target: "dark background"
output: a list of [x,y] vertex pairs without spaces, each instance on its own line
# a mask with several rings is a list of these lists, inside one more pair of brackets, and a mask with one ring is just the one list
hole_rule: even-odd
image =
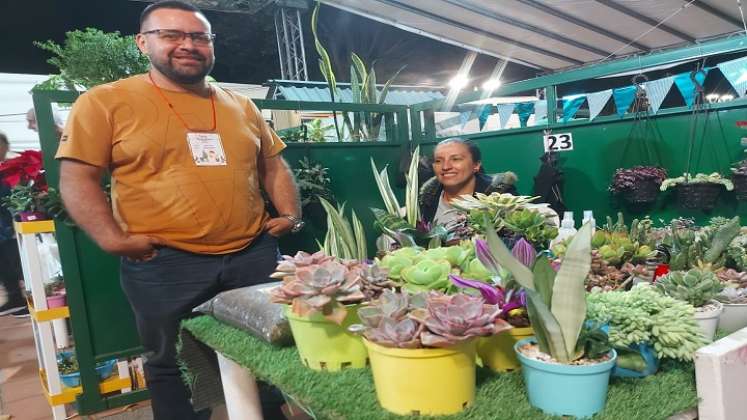
[[[354,51],[368,64],[376,60],[377,79],[381,84],[403,65],[407,66],[396,80],[396,84],[429,85],[444,85],[454,76],[469,51],[411,33],[327,6],[322,5],[319,21],[319,35],[331,56],[339,81],[349,81],[350,52]],[[92,27],[108,32],[117,31],[123,34],[137,33],[139,14],[148,3],[125,0],[1,0],[0,14],[3,18],[0,35],[4,51],[0,65],[0,72],[43,74],[57,73],[56,68],[46,63],[50,54],[32,45],[34,41],[53,40],[61,45],[67,31]],[[275,8],[270,6],[253,15],[209,11],[205,12],[216,34],[216,65],[212,74],[218,81],[260,84],[269,79],[279,79],[280,75],[273,17]],[[318,69],[317,56],[310,31],[311,9],[301,16],[305,32],[306,54],[310,80],[323,81]],[[487,79],[500,60],[479,54],[469,75],[477,86]],[[535,75],[534,70],[517,64],[508,64],[503,75],[504,82],[529,78]]]

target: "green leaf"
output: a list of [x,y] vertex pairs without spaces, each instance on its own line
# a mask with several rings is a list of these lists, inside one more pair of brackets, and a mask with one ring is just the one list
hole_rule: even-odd
[[338,246],[341,248],[337,250],[343,255],[335,255],[343,258],[352,259],[356,248],[354,236],[350,225],[343,217],[344,207],[341,207],[341,211],[336,210],[327,200],[320,198],[320,202],[330,218],[331,222],[330,224],[334,229],[334,237],[339,241]]
[[[549,308],[544,303],[540,295],[535,290],[526,289],[528,303],[527,307],[531,323],[540,346],[540,350],[549,354],[558,361],[562,363],[566,363],[571,361],[571,357],[565,347],[565,341],[563,337],[563,332],[558,321],[553,315]],[[544,349],[543,344],[540,340],[544,341]]]
[[419,189],[418,174],[419,152],[419,146],[417,146],[412,156],[408,173],[407,178],[406,205],[407,221],[411,226],[416,226],[420,217],[419,212],[418,197]]
[[496,259],[498,263],[511,273],[519,284],[526,289],[536,290],[535,288],[532,271],[514,257],[503,242],[498,236],[496,232],[493,224],[485,214],[482,221],[484,228],[487,242],[491,252]]
[[384,104],[389,89],[391,85],[395,79],[399,74],[406,66],[407,65],[403,65],[402,67],[398,69],[395,73],[385,84],[383,88],[379,97],[378,103],[380,104]]
[[351,211],[351,216],[355,238],[356,248],[356,259],[360,261],[364,261],[368,258],[367,247],[367,243],[364,229],[362,224],[356,215],[355,211]]
[[586,316],[586,294],[584,283],[590,269],[591,259],[591,239],[593,226],[587,222],[573,238],[568,247],[560,268],[555,277],[555,282],[553,288],[551,311],[557,320],[562,330],[565,343],[566,354],[575,354],[576,344]]
[[380,173],[378,170],[372,157],[370,161],[376,183],[383,201],[388,212],[394,216],[400,217],[399,210],[400,206],[389,183],[387,168],[387,165]]
[[552,296],[554,283],[556,274],[552,267],[548,258],[543,254],[538,257],[533,267],[534,283],[537,291],[548,308],[552,308]]

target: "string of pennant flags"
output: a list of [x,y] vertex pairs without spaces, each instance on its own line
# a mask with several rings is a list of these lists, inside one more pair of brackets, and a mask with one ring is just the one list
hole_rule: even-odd
[[[612,98],[614,103],[616,114],[621,117],[627,113],[636,98],[637,86],[631,85],[624,87],[589,93],[566,96],[562,98],[562,121],[567,122],[574,117],[584,103],[588,103],[589,121],[594,120]],[[542,100],[528,102],[508,103],[495,105],[487,104],[460,113],[460,121],[462,128],[477,115],[480,131],[484,127],[490,115],[497,113],[501,130],[505,128],[512,114],[517,112],[521,127],[526,127],[530,116],[534,113],[536,122],[547,117],[547,102]],[[695,100],[697,87],[691,76],[691,71],[659,79],[642,82],[641,84],[646,93],[650,112],[657,114],[665,98],[673,86],[676,86],[687,106],[692,108]],[[694,78],[701,87],[709,71],[717,68],[729,82],[741,99],[747,92],[747,56],[718,64],[716,67],[708,67],[694,74]]]

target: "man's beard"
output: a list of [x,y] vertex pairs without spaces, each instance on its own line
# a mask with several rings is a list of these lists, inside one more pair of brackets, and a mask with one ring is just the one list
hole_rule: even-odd
[[196,59],[200,60],[203,66],[199,72],[195,73],[186,73],[178,69],[173,65],[171,56],[170,55],[166,61],[156,60],[151,57],[151,65],[157,69],[161,73],[173,81],[179,84],[191,85],[201,82],[212,71],[214,64],[214,60],[209,61],[201,56],[193,55]]

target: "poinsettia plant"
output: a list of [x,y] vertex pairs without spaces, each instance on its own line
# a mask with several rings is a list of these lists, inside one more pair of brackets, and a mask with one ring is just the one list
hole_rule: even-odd
[[33,184],[38,191],[47,191],[47,185],[44,175],[42,155],[40,151],[28,150],[20,153],[17,157],[0,162],[0,182],[2,182],[11,188],[13,188],[20,184],[24,185]]
[[649,166],[635,166],[631,168],[620,168],[615,171],[611,185],[609,186],[609,190],[614,193],[620,193],[630,189],[634,189],[639,182],[649,180],[654,181],[659,186],[667,177],[667,173],[665,169],[659,167]]

